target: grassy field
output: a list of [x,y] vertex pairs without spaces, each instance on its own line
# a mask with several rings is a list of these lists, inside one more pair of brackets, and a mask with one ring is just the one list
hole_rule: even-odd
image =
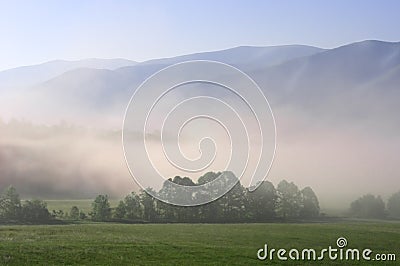
[[[304,224],[154,224],[135,225],[115,224],[86,224],[64,225],[34,226],[0,226],[0,264],[5,265],[264,265],[268,264],[299,265],[310,265],[310,262],[268,260],[262,261],[257,260],[257,251],[266,243],[272,248],[298,248],[313,248],[317,250],[331,246],[336,247],[336,239],[341,236],[346,237],[348,244],[347,248],[371,248],[374,253],[396,253],[396,259],[400,260],[400,223],[392,222],[342,222],[344,223]],[[396,262],[374,262],[324,261],[324,265],[396,265]]]
[[[86,214],[90,212],[92,208],[91,204],[93,203],[94,199],[84,199],[82,200],[44,200],[47,204],[48,209],[51,213],[52,210],[61,210],[65,212],[70,212],[72,206],[76,206],[82,211],[86,213]],[[119,200],[115,200],[111,199],[112,200],[109,200],[111,208],[112,207],[116,207],[118,204]]]

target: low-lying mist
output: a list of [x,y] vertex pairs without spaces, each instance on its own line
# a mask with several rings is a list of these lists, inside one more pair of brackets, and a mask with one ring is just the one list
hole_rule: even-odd
[[[267,179],[276,185],[283,179],[292,181],[302,187],[311,186],[320,200],[321,208],[347,209],[352,201],[364,194],[371,193],[386,199],[392,194],[400,190],[398,160],[400,148],[399,84],[400,62],[400,43],[388,43],[377,41],[367,41],[318,52],[312,55],[297,57],[275,65],[263,59],[236,65],[245,71],[258,83],[268,99],[275,116],[277,131],[277,147],[275,160]],[[86,69],[75,69],[40,84],[31,84],[18,90],[0,83],[0,117],[7,119],[8,123],[0,123],[0,188],[13,184],[23,197],[58,198],[90,198],[101,193],[106,193],[113,197],[121,197],[130,191],[139,189],[126,167],[121,140],[121,128],[125,110],[131,96],[142,81],[163,67],[165,63],[155,62],[116,70]],[[148,122],[156,128],[162,124],[164,116],[181,102],[190,106],[168,120],[177,130],[189,115],[211,113],[225,118],[226,124],[235,121],[228,111],[216,106],[217,100],[197,105],[184,99],[196,96],[210,96],[240,110],[244,104],[236,101],[237,95],[226,93],[223,89],[204,85],[173,92],[170,98],[158,102],[159,112]],[[196,160],[204,152],[213,152],[211,145],[198,146],[202,139],[211,135],[217,140],[217,159],[206,171],[233,170],[225,168],[230,147],[223,129],[210,123],[200,123],[189,130],[184,129],[180,150],[176,148],[176,132],[172,132],[170,146],[172,152],[182,151],[183,157]],[[190,175],[168,165],[159,144],[160,131],[155,130],[149,142],[153,159],[166,177],[187,176],[195,180],[205,172],[200,172]],[[151,95],[155,93],[149,89],[135,107],[155,102]],[[239,138],[239,145],[235,152],[246,154],[245,138]],[[256,139],[257,128],[246,123],[251,141]],[[133,149],[134,160],[139,168],[144,156]],[[253,141],[252,150],[259,148],[259,142]],[[143,171],[141,175],[152,179],[152,174]],[[228,75],[223,77],[233,82],[235,77]],[[247,53],[239,54],[239,58],[249,58]],[[24,119],[28,122],[15,122],[13,118]],[[184,76],[190,73],[180,73],[170,78]],[[233,165],[243,164],[243,160],[234,161]],[[251,161],[248,168],[254,168],[255,162]],[[136,141],[144,141],[138,133]],[[261,161],[262,166],[266,167],[269,162]],[[53,126],[63,119],[66,123]],[[164,85],[162,80],[156,87]],[[249,186],[244,179],[242,185]],[[231,130],[238,132],[238,126]]]
[[96,131],[87,129],[70,127],[65,125],[53,126],[35,126],[28,123],[14,121],[7,124],[1,124],[0,155],[0,188],[10,185],[17,187],[23,197],[31,197],[67,199],[74,198],[90,198],[100,193],[106,193],[116,197],[133,190],[137,189],[127,170],[123,156],[121,145],[121,138],[119,132]]
[[[371,193],[382,196],[384,200],[399,189],[398,152],[400,148],[400,138],[391,131],[384,132],[378,128],[370,127],[370,123],[337,123],[328,127],[327,123],[317,122],[309,117],[289,109],[279,109],[275,111],[278,133],[277,152],[273,166],[267,179],[276,185],[283,179],[294,182],[301,187],[311,186],[318,196],[322,209],[347,209],[351,201],[364,194]],[[0,189],[10,185],[15,186],[24,198],[37,197],[47,199],[66,199],[91,198],[100,193],[108,194],[112,197],[119,198],[131,191],[137,191],[139,188],[130,175],[123,155],[120,131],[100,130],[69,126],[67,124],[52,126],[33,125],[26,122],[12,121],[0,124]],[[198,142],[194,142],[189,139],[184,139],[182,149],[193,156],[198,155]],[[170,167],[164,167],[167,176],[184,175]],[[225,160],[217,161],[210,170],[217,171],[225,165]],[[163,156],[160,154],[155,157],[159,166],[163,169]],[[228,147],[220,144],[218,150],[220,157]],[[203,173],[188,175],[194,180]],[[154,142],[160,136],[155,133]],[[207,131],[201,133],[207,136]]]

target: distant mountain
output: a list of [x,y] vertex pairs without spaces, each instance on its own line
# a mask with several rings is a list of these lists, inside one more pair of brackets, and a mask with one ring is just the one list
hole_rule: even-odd
[[3,71],[0,72],[0,91],[3,90],[25,87],[37,84],[48,80],[71,70],[79,68],[85,68],[104,69],[113,70],[122,67],[135,65],[136,62],[124,59],[85,59],[76,61],[56,60],[37,65],[24,66]]
[[[195,54],[131,64],[127,62],[125,66],[111,68],[76,65],[71,69],[63,68],[62,73],[52,70],[52,63],[32,67],[28,75],[23,68],[0,73],[0,118],[24,118],[28,122],[54,124],[64,120],[69,124],[82,125],[86,127],[104,127],[120,130],[125,109],[133,92],[144,80],[157,71],[171,64],[188,60],[213,60],[233,64],[254,79],[265,93],[274,112],[277,127],[278,151],[269,178],[286,177],[313,185],[316,191],[323,192],[325,202],[330,199],[337,203],[339,192],[343,201],[351,202],[355,187],[360,188],[360,193],[376,192],[386,196],[398,188],[398,152],[400,148],[400,46],[400,42],[363,41],[331,49],[322,49],[304,46],[260,47],[241,47],[220,51]],[[23,164],[19,164],[16,173],[3,170],[3,175],[11,181],[16,175],[30,187],[33,182],[42,188],[53,187],[53,191],[69,190],[57,186],[61,179],[71,180],[80,173],[88,185],[82,186],[84,191],[91,188],[93,183],[111,187],[119,180],[123,183],[125,170],[120,170],[120,145],[100,139],[102,143],[98,148],[90,135],[85,139],[75,135],[56,150],[65,149],[61,154],[73,158],[70,169],[80,169],[79,172],[65,171],[64,159],[52,158],[54,144],[52,138],[47,142],[37,137],[29,138],[29,148],[13,143],[14,133],[9,134],[11,150],[7,148],[3,132],[0,144],[5,159],[3,165],[26,158]],[[10,89],[4,86],[6,78],[4,73],[14,73],[14,81],[20,79],[41,80],[35,84],[23,86],[19,92],[5,97],[1,90]],[[215,96],[217,90],[212,90],[213,86],[193,87],[204,94]],[[48,186],[48,181],[41,181],[40,176],[56,176],[61,171],[60,177]],[[41,168],[41,164],[50,166],[55,165],[58,170],[53,173]],[[93,161],[95,167],[86,173],[81,167]],[[49,152],[35,151],[37,145],[49,146]],[[221,110],[214,106],[197,106],[197,108],[209,108],[217,113]],[[229,96],[223,93],[216,95],[222,100],[230,101]],[[173,100],[185,98],[183,93],[174,95]],[[35,160],[41,161],[40,167],[30,167]],[[104,172],[104,181],[99,183],[96,178]],[[111,165],[111,169],[99,170],[98,163],[105,167]],[[171,102],[166,100],[165,107],[173,108]],[[20,133],[25,133],[26,129],[15,128]],[[16,151],[15,156],[8,157],[11,151]],[[89,161],[81,164],[81,158],[85,158]],[[110,149],[114,149],[112,156],[108,156]],[[31,173],[39,179],[30,179]],[[107,162],[111,158],[116,160],[112,163]],[[77,183],[73,183],[68,187],[75,187]],[[199,147],[197,142],[190,146]]]
[[64,105],[68,105],[68,101],[72,104],[76,106],[80,104],[87,107],[100,108],[109,104],[113,97],[126,84],[123,84],[123,77],[115,71],[104,69],[78,68],[67,72],[50,80],[40,84],[31,89],[34,94],[38,92],[47,98],[54,99],[58,98],[63,101]]
[[309,46],[297,45],[286,45],[284,46],[258,47],[244,46],[218,51],[191,54],[169,58],[157,59],[146,61],[133,66],[129,66],[118,69],[115,71],[125,76],[126,83],[130,84],[130,88],[136,87],[148,77],[164,67],[181,62],[193,60],[208,60],[221,62],[235,66],[244,71],[272,66],[278,64],[294,59],[319,53],[325,51],[324,49]]
[[[16,116],[22,110],[29,110],[27,117],[35,112],[57,115],[61,118],[77,116],[82,120],[87,112],[95,114],[121,117],[134,90],[149,76],[168,65],[187,60],[214,60],[232,64],[243,70],[256,80],[268,97],[275,110],[285,106],[301,111],[313,112],[319,115],[327,114],[331,116],[344,117],[348,120],[352,120],[352,115],[365,116],[374,101],[381,101],[382,107],[380,111],[395,107],[393,101],[399,93],[400,75],[400,43],[394,43],[378,41],[364,41],[330,49],[323,49],[301,45],[268,47],[239,47],[221,51],[193,54],[164,59],[152,60],[136,64],[130,61],[100,60],[84,60],[76,62],[57,61],[35,66],[10,70],[15,75],[20,71],[42,72],[36,79],[57,72],[50,66],[60,69],[87,64],[104,69],[82,68],[75,68],[34,86],[26,86],[22,101],[16,96],[12,99],[3,98],[17,106]],[[115,68],[124,64],[129,65],[112,70],[105,67]],[[10,114],[10,105],[3,104]],[[389,101],[391,105],[385,105],[383,101]]]
[[[76,62],[59,61],[46,63],[42,65],[14,69],[0,73],[0,91],[5,86],[3,77],[19,76],[22,81],[20,85],[40,80],[53,75],[57,72],[65,71],[45,81],[28,86],[22,86],[17,90],[10,91],[21,93],[21,97],[14,95],[6,97],[3,89],[3,98],[7,103],[2,106],[7,109],[2,112],[10,115],[12,108],[9,103],[19,107],[13,113],[17,116],[26,109],[30,109],[29,117],[37,113],[36,117],[46,117],[50,114],[55,114],[54,109],[60,117],[70,118],[73,112],[75,116],[84,117],[87,112],[100,113],[110,115],[110,109],[117,110],[113,115],[121,116],[132,93],[145,79],[159,70],[171,64],[188,60],[198,59],[219,61],[235,65],[243,70],[248,69],[271,66],[292,59],[324,51],[323,49],[306,46],[295,45],[293,46],[271,47],[239,47],[221,51],[195,54],[166,59],[154,60],[136,64],[130,61],[123,61],[118,64],[114,61],[90,60],[84,60]],[[125,65],[114,70],[110,68]],[[13,84],[17,85],[16,77]],[[81,67],[85,65],[93,67]]]
[[282,46],[258,47],[246,46],[242,46],[224,50],[218,51],[198,53],[168,58],[151,60],[141,63],[148,65],[169,65],[190,60],[211,60],[223,62],[237,67],[252,66],[270,66],[282,63],[292,59],[312,55],[324,51],[324,49],[310,46],[300,45],[286,45]]
[[315,111],[317,107],[323,110],[334,110],[339,113],[343,109],[354,107],[354,103],[361,103],[367,101],[366,97],[375,97],[367,100],[369,105],[371,100],[377,101],[388,95],[390,90],[400,92],[400,77],[399,73],[400,61],[400,42],[394,43],[378,41],[364,41],[339,47],[306,57],[298,58],[276,66],[259,68],[249,74],[258,82],[263,85],[267,93],[271,94],[271,99],[278,105],[283,104],[305,108]]

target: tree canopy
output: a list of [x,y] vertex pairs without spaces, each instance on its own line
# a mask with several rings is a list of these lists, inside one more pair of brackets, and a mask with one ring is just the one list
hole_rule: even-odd
[[[317,197],[313,190],[309,186],[300,191],[294,183],[289,183],[284,180],[278,184],[277,190],[272,183],[268,181],[263,181],[256,190],[252,192],[241,185],[240,181],[236,179],[236,183],[230,191],[218,199],[200,206],[190,207],[175,206],[163,202],[152,197],[150,194],[158,194],[153,190],[149,193],[143,190],[138,194],[133,192],[118,204],[113,213],[113,217],[117,219],[140,220],[155,222],[243,222],[258,221],[260,222],[278,218],[300,218],[305,219],[318,217],[319,213],[319,205]],[[165,181],[163,186],[158,193],[165,199],[176,197],[200,197],[203,195],[193,195],[185,193],[178,194],[170,182],[185,186],[192,186],[203,185],[216,179],[221,173],[209,172],[202,176],[195,182],[187,177],[176,176]]]
[[388,201],[387,205],[388,213],[389,217],[393,218],[400,219],[400,191],[391,196]]
[[385,216],[385,204],[380,196],[375,196],[371,194],[367,194],[359,198],[351,203],[350,210],[350,214],[355,217],[362,218],[384,218]]

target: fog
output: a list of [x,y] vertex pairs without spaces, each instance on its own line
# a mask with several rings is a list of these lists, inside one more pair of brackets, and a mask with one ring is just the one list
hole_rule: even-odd
[[276,114],[278,126],[278,142],[277,155],[271,172],[268,178],[275,184],[282,178],[293,181],[301,187],[310,185],[319,197],[322,208],[335,209],[347,208],[352,201],[362,195],[369,193],[380,195],[385,199],[400,189],[398,162],[398,154],[400,150],[400,144],[399,129],[394,129],[393,125],[386,125],[386,130],[382,120],[350,121],[340,123],[331,119],[321,121],[319,117],[315,118],[300,115],[300,113],[286,110],[277,110]]
[[[274,162],[267,178],[276,186],[282,179],[295,182],[299,187],[311,186],[319,197],[322,209],[346,209],[353,200],[366,193],[381,195],[384,199],[400,190],[398,156],[400,150],[399,83],[400,45],[396,43],[367,41],[320,52],[311,56],[301,57],[273,66],[257,60],[245,68],[267,96],[275,117],[277,133],[277,148]],[[121,197],[130,191],[139,189],[126,166],[122,144],[122,123],[126,107],[133,92],[144,79],[163,66],[149,63],[117,70],[79,69],[67,72],[46,82],[29,86],[16,90],[0,86],[0,116],[5,122],[0,123],[0,189],[13,184],[23,197],[58,198],[91,198],[100,193],[106,193],[114,197]],[[159,173],[166,178],[177,175],[188,176],[195,180],[205,172],[229,170],[240,176],[243,166],[247,167],[241,180],[243,185],[251,186],[251,171],[257,168],[257,153],[260,149],[261,141],[256,122],[244,103],[233,94],[216,86],[190,86],[164,96],[148,121],[148,127],[144,133],[142,123],[145,111],[130,117],[128,130],[134,129],[127,136],[133,146],[128,160],[136,178],[144,178],[151,181]],[[269,155],[260,162],[263,170],[268,169],[273,150],[273,137],[271,133],[271,119],[264,115],[260,117],[261,124],[269,129],[266,136]],[[154,102],[159,95],[148,89],[133,107],[139,109]],[[216,77],[223,78],[233,86],[246,86],[228,73],[207,69]],[[197,168],[209,164],[207,168],[189,173],[175,167],[164,157],[167,153],[179,165],[188,165]],[[215,116],[222,124],[215,120],[199,119],[188,122],[177,138],[180,127],[196,114]],[[151,164],[157,166],[157,174],[151,167],[146,154],[138,149],[145,137]],[[163,86],[165,82],[193,74],[180,72],[169,76],[155,86]],[[256,98],[255,107],[266,107],[257,101],[262,97],[252,95],[248,88],[246,100]],[[229,107],[233,107],[243,120],[248,136],[236,116]],[[149,183],[155,189],[160,188],[160,182]],[[166,115],[175,108],[175,112],[166,120]],[[206,96],[197,102],[189,99]],[[166,122],[165,133],[160,127]]]
[[69,127],[65,125],[51,126],[35,126],[30,124],[13,121],[8,124],[2,124],[1,128],[0,151],[0,187],[3,188],[9,185],[15,186],[23,197],[58,198],[66,199],[73,198],[89,198],[101,193],[106,193],[116,197],[133,190],[137,189],[128,172],[123,157],[119,132],[97,132],[87,129]]
[[[339,209],[344,211],[354,199],[366,193],[381,195],[384,199],[400,189],[399,183],[398,154],[400,147],[399,129],[390,117],[368,116],[364,119],[344,119],[327,114],[310,113],[305,109],[282,106],[274,109],[277,129],[277,148],[275,160],[267,179],[276,185],[283,179],[294,182],[300,187],[311,186],[318,196],[323,210]],[[139,187],[130,174],[126,165],[122,147],[121,130],[88,128],[83,126],[72,126],[68,123],[47,126],[21,121],[11,120],[6,123],[2,121],[0,129],[0,189],[10,185],[15,186],[24,198],[37,197],[49,199],[93,198],[96,194],[105,193],[115,198],[119,198],[131,191],[137,191]],[[166,159],[160,148],[160,131],[149,132],[146,136],[150,156],[153,162],[165,177],[172,177],[176,175],[188,176],[195,180],[207,171],[218,171],[225,170],[229,162],[230,143],[225,131],[217,124],[207,121],[198,121],[183,131],[179,142],[182,154],[192,160],[201,155],[213,154],[215,148],[217,152],[216,160],[203,171],[189,173],[173,167]],[[247,154],[244,146],[234,150],[243,153],[231,162],[236,166],[241,165]],[[198,146],[202,137],[213,137],[216,146]],[[177,144],[176,136],[164,135],[164,141],[167,146]],[[139,168],[145,158],[137,153],[134,166]],[[139,143],[143,140],[142,134],[133,134],[133,141]],[[153,172],[143,168],[141,174],[150,178]],[[249,162],[248,169],[255,169],[255,160]],[[249,186],[249,181],[245,176],[242,180],[243,185]],[[151,186],[159,190],[160,182]],[[217,107],[215,113],[223,113]],[[258,147],[256,141],[251,148]]]
[[[385,125],[371,127],[371,121],[332,124],[333,120],[326,121],[286,108],[277,108],[275,112],[278,133],[276,158],[267,179],[276,185],[283,179],[294,182],[300,187],[311,186],[319,197],[322,209],[346,209],[353,200],[366,193],[381,195],[385,199],[399,189],[398,151],[400,150],[400,137],[392,130],[383,131]],[[92,129],[71,126],[64,124],[52,126],[34,125],[27,122],[10,121],[9,123],[1,123],[0,156],[0,189],[13,184],[24,198],[35,197],[51,199],[91,198],[100,193],[106,193],[115,198],[119,198],[131,191],[137,191],[139,187],[130,175],[124,158],[120,131]],[[182,152],[189,158],[199,157],[199,139],[203,136],[212,136],[217,144],[217,158],[206,170],[195,173],[188,173],[171,166],[160,151],[160,133],[156,132],[147,136],[150,157],[164,176],[171,177],[177,175],[188,176],[195,180],[202,174],[210,170],[214,171],[225,170],[228,160],[229,142],[224,131],[217,125],[204,121],[181,136],[180,143]],[[143,159],[140,155],[134,158],[135,166],[140,165]],[[132,136],[135,142],[142,141],[140,133]],[[173,145],[172,136],[163,139]],[[214,151],[212,147],[201,151],[206,153]],[[248,181],[242,180],[243,184],[248,186]],[[254,162],[248,167],[255,168]],[[159,188],[155,182],[154,187]],[[142,173],[147,173],[145,168]]]

